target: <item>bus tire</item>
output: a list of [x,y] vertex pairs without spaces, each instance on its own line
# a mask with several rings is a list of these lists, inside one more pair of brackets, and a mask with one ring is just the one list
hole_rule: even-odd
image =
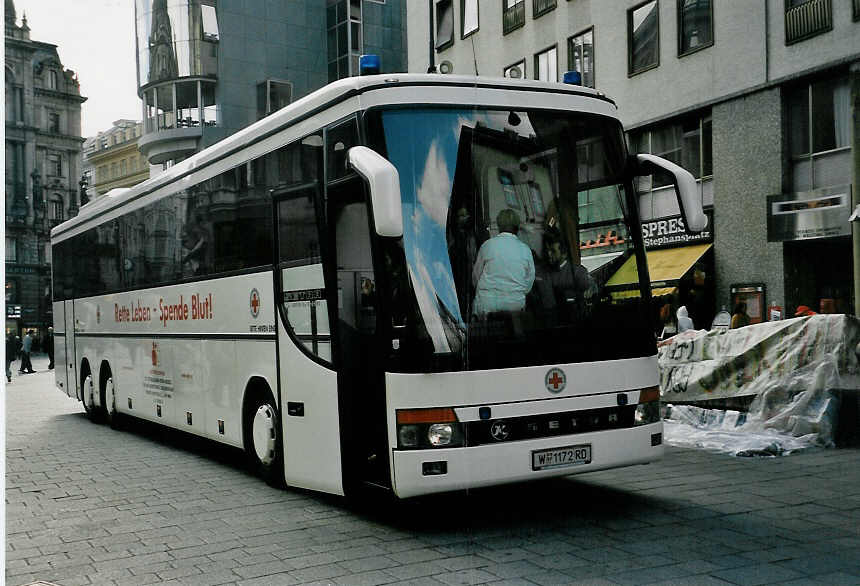
[[284,486],[283,457],[283,444],[280,425],[280,420],[274,400],[268,390],[256,390],[246,403],[244,427],[245,433],[245,448],[254,469],[269,485],[279,487]]
[[98,423],[100,419],[98,410],[95,405],[94,397],[95,387],[91,372],[87,363],[82,367],[81,398],[84,409],[91,422]]
[[103,368],[102,381],[100,387],[100,396],[104,421],[113,429],[119,429],[120,425],[121,415],[117,412],[116,407],[115,389],[110,368],[106,364]]

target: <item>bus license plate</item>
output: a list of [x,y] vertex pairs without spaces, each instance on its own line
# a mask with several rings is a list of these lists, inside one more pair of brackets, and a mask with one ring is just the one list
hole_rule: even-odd
[[592,452],[590,444],[577,445],[551,449],[534,451],[532,453],[532,469],[536,471],[555,468],[566,467],[588,464],[592,462]]

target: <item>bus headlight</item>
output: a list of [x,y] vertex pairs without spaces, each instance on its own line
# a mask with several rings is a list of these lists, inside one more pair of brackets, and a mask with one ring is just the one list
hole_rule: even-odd
[[429,426],[428,433],[428,439],[431,445],[436,446],[450,445],[454,434],[452,424],[433,424]]
[[660,394],[659,387],[650,387],[640,391],[639,401],[636,408],[634,416],[634,425],[644,425],[654,423],[660,421],[661,417],[660,408]]
[[417,447],[419,442],[419,427],[416,425],[403,425],[398,427],[398,435],[399,445],[402,447]]
[[431,408],[429,409],[413,409],[397,410],[396,415],[397,426],[398,448],[403,449],[431,449],[437,447],[459,447],[465,445],[465,437],[463,425],[459,422],[453,408]]

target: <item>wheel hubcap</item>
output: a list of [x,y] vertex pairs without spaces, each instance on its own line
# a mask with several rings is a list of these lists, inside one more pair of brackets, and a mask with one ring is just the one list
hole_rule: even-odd
[[111,377],[106,381],[105,394],[106,410],[109,415],[115,413],[115,397],[114,386]]
[[94,403],[93,388],[94,388],[92,376],[88,375],[85,379],[84,384],[83,395],[83,400],[87,409],[94,409]]
[[255,453],[262,464],[267,465],[272,463],[275,458],[276,436],[276,420],[274,410],[269,404],[259,406],[253,420],[252,434]]

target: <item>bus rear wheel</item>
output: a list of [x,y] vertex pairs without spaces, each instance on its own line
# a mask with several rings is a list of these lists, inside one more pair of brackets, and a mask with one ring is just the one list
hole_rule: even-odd
[[112,377],[108,371],[108,375],[102,386],[101,393],[101,402],[105,421],[112,429],[119,429],[121,415],[117,412],[116,407],[115,389]]
[[282,441],[279,416],[273,399],[267,394],[257,394],[250,408],[246,410],[245,433],[245,440],[246,450],[253,466],[259,475],[269,484],[273,486],[283,486],[283,445]]
[[84,373],[82,385],[82,401],[84,409],[89,419],[93,422],[99,423],[99,409],[95,406],[94,389],[94,383],[93,378],[88,368]]

